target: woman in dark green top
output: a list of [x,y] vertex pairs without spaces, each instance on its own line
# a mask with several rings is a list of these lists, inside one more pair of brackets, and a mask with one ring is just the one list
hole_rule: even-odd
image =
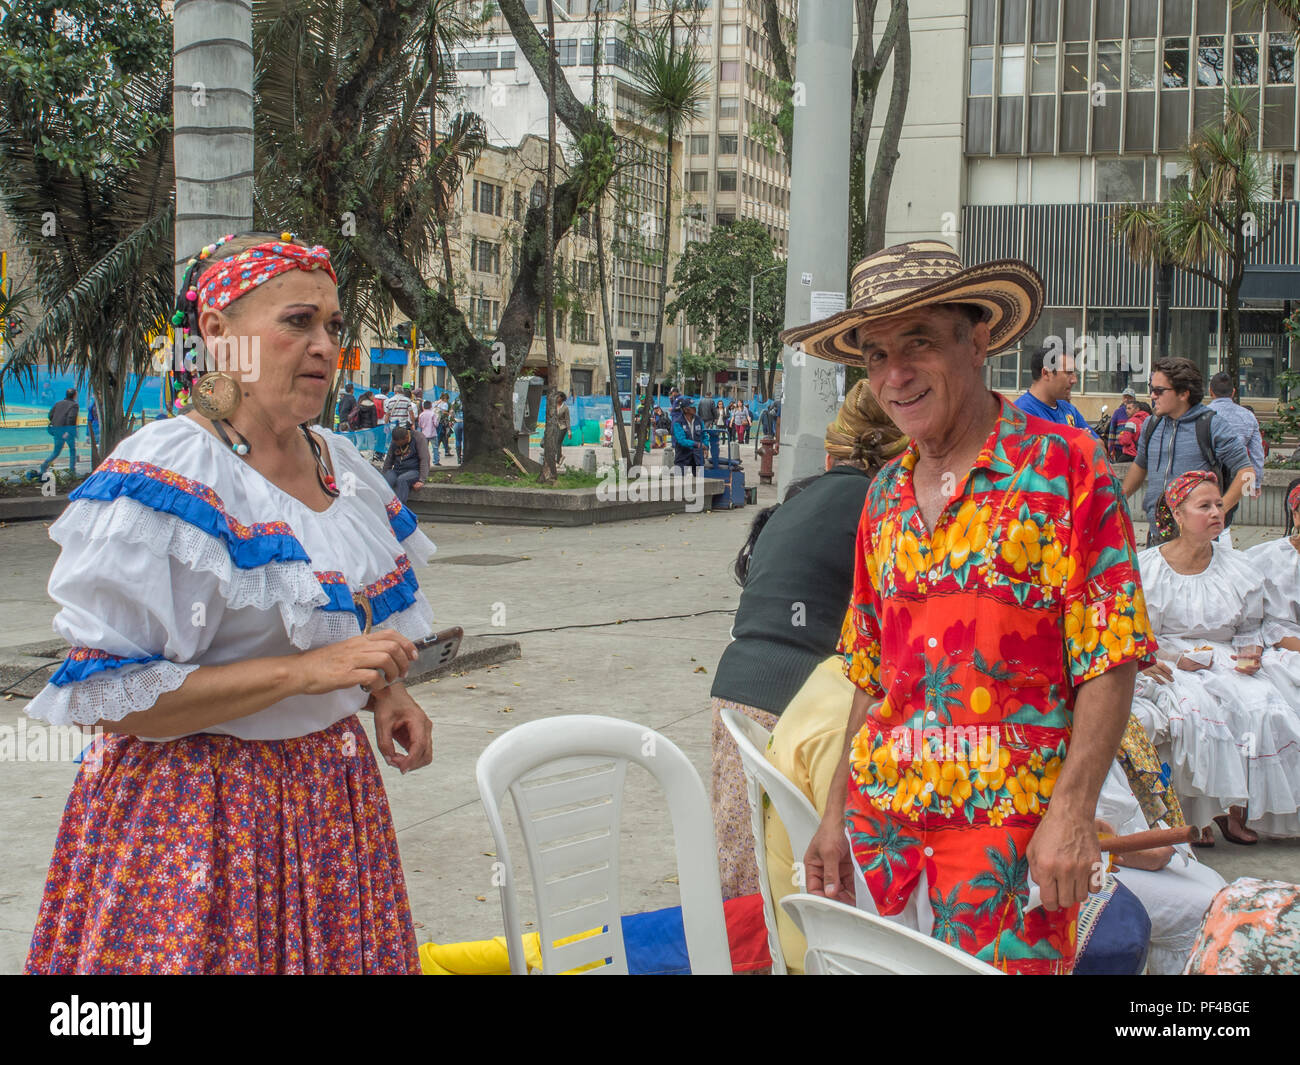
[[907,442],[873,398],[865,380],[852,387],[834,423],[826,428],[827,472],[791,485],[783,503],[758,513],[735,565],[743,589],[732,630],[733,639],[719,662],[711,691],[713,710],[713,804],[724,897],[729,898],[758,892],[748,798],[737,748],[721,721],[720,710],[729,706],[770,729],[819,664],[835,652],[853,586],[855,536],[869,485],[877,470],[904,449]]

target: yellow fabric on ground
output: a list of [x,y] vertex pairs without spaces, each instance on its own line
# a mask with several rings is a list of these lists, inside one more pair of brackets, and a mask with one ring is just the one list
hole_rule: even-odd
[[[509,953],[505,937],[499,936],[489,940],[460,942],[447,944],[427,943],[420,945],[418,950],[423,975],[510,975]],[[539,933],[529,933],[522,937],[526,964],[529,972],[541,972],[543,967]],[[563,946],[601,933],[603,929],[597,928],[556,940],[555,947]],[[593,962],[566,972],[577,973],[600,966],[602,962]]]
[[[781,715],[766,752],[769,761],[811,801],[820,815],[824,810],[831,782],[844,752],[845,732],[856,686],[843,674],[843,657],[838,655],[825,659],[808,678]],[[793,858],[786,830],[770,803],[765,810],[765,839],[770,883],[782,949],[789,970],[802,973],[806,942],[780,906],[779,900],[802,889],[793,883]]]

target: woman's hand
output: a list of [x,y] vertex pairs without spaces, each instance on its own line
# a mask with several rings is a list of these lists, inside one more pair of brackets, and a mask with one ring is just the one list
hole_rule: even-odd
[[383,629],[302,653],[301,666],[305,679],[303,694],[323,694],[356,686],[378,692],[406,675],[418,655],[416,647],[410,640],[391,630]]
[[[433,750],[432,737],[432,722],[410,695],[403,685],[395,684],[372,696],[369,706],[374,714],[377,746],[389,765],[399,769],[403,774],[430,764]],[[405,749],[405,754],[396,754],[395,742]]]
[[1178,668],[1187,671],[1198,671],[1208,669],[1211,667],[1194,661],[1184,656],[1179,658],[1177,664]]
[[1237,662],[1236,671],[1248,675],[1254,675],[1261,667],[1262,648],[1256,645],[1243,647],[1238,649],[1240,653],[1231,656]]
[[1279,649],[1296,652],[1300,652],[1300,638],[1288,636],[1284,638],[1275,645]]
[[1151,666],[1143,670],[1142,673],[1160,684],[1169,684],[1173,679],[1173,675],[1172,671],[1167,664],[1161,661],[1157,661]]

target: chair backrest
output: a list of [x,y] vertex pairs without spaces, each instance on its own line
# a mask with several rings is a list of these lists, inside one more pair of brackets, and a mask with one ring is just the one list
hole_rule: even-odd
[[781,904],[806,938],[808,946],[804,970],[811,975],[887,974],[908,975],[1002,975],[999,970],[951,946],[885,919],[819,896],[801,894],[785,897]]
[[757,870],[774,976],[788,972],[780,940],[766,856],[766,834],[762,798],[766,792],[786,828],[794,861],[800,862],[816,830],[819,820],[816,810],[805,796],[769,762],[764,753],[771,734],[758,723],[731,708],[723,708],[720,713],[721,719],[738,747],[747,785]]
[[[505,872],[500,886],[506,938],[513,973],[526,973],[514,873],[501,816],[501,803],[507,790],[515,805],[535,891],[544,972],[557,973],[583,969],[591,973],[626,974],[627,963],[622,934],[619,883],[619,829],[625,773],[629,761],[650,771],[666,795],[674,833],[684,929],[693,974],[730,974],[732,970],[709,801],[701,780],[686,756],[668,739],[645,726],[609,717],[572,715],[524,723],[493,741],[476,763],[478,788]],[[582,937],[560,946],[556,942],[572,936]]]

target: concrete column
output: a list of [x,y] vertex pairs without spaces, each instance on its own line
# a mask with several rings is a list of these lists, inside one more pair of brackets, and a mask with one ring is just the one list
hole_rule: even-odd
[[[846,293],[847,284],[849,131],[854,5],[846,2],[806,1],[799,5],[798,18],[791,176],[790,231],[786,297],[786,329],[809,323],[812,319],[811,300],[813,292]],[[836,364],[798,353],[788,346],[783,349],[784,381],[777,477],[781,494],[791,481],[823,470],[825,429],[839,408]]]
[[228,233],[251,230],[253,209],[253,69],[251,0],[177,0],[174,7],[174,152],[176,183],[175,274],[177,287],[186,262],[199,248]]

